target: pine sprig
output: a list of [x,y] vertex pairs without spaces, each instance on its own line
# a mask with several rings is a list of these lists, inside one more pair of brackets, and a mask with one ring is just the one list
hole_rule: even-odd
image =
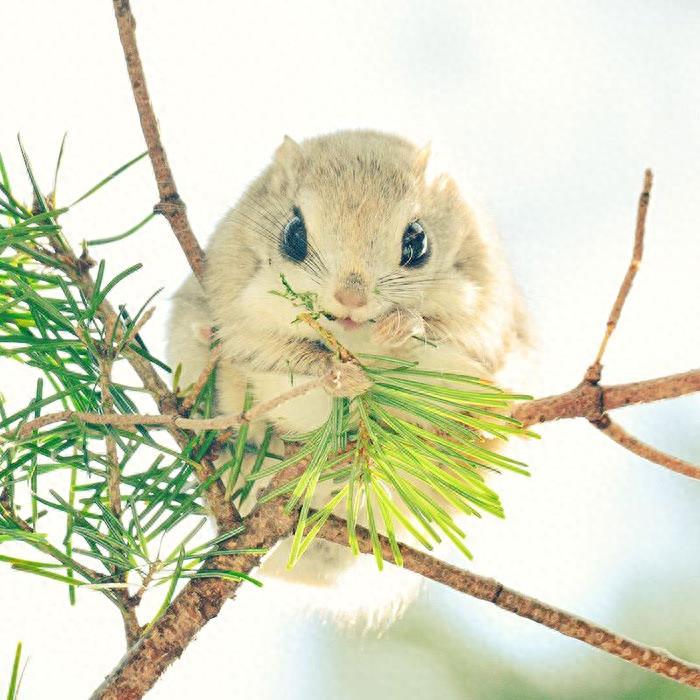
[[[316,307],[316,297],[296,293],[283,276],[284,297],[304,309],[297,319],[314,327],[342,361],[359,362],[373,383],[366,392],[352,399],[335,398],[329,418],[312,433],[286,438],[301,443],[294,455],[247,478],[252,479],[268,477],[303,460],[309,460],[303,474],[291,483],[267,494],[266,499],[289,492],[288,510],[301,504],[299,519],[292,544],[288,566],[294,566],[333,512],[344,503],[350,548],[358,554],[356,527],[361,513],[370,532],[378,568],[383,565],[378,536],[380,522],[389,539],[396,563],[402,565],[398,533],[408,533],[427,549],[448,537],[467,557],[473,556],[464,543],[465,534],[452,513],[481,517],[482,512],[504,518],[504,510],[498,495],[486,482],[483,472],[508,470],[528,476],[527,465],[490,449],[488,441],[537,436],[506,414],[511,402],[531,397],[506,393],[483,379],[458,374],[421,369],[417,363],[379,355],[354,355],[340,344],[318,320],[326,315]],[[331,481],[335,487],[329,500],[313,512],[312,505],[320,483]]]

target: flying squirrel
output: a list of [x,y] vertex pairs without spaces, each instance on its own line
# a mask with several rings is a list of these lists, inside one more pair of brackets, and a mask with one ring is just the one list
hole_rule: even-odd
[[[337,363],[334,353],[307,324],[293,322],[300,312],[288,300],[269,293],[280,288],[281,273],[294,290],[313,292],[327,317],[320,320],[352,353],[368,353],[418,361],[422,368],[455,372],[487,379],[509,389],[522,379],[516,374],[531,351],[531,337],[527,313],[496,235],[462,199],[455,181],[445,174],[428,183],[425,174],[430,148],[419,148],[398,136],[371,131],[341,131],[297,143],[286,136],[270,164],[252,183],[218,225],[208,245],[202,285],[191,275],[176,293],[169,323],[168,359],[172,367],[181,365],[181,386],[195,382],[209,358],[210,329],[214,329],[222,351],[217,373],[216,410],[223,415],[242,412],[247,389],[257,402],[271,399],[313,377],[326,376],[335,366],[334,381],[283,404],[267,416],[279,435],[305,433],[321,425],[329,415],[333,395],[353,395],[364,388],[356,366]],[[285,546],[268,556],[261,572],[317,584],[332,583],[355,557],[338,545],[316,540],[291,572],[285,571]],[[259,443],[265,426],[252,424],[247,439]],[[328,501],[331,486],[317,491],[318,505]]]

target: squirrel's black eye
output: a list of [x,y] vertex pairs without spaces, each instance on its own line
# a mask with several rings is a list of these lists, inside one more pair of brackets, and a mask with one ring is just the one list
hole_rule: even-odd
[[407,267],[416,267],[425,263],[429,256],[429,252],[427,238],[425,231],[419,221],[415,221],[408,225],[403,234],[401,260],[400,265]]
[[282,233],[281,244],[281,251],[288,257],[297,262],[301,262],[306,258],[308,250],[307,238],[307,234],[303,218],[299,209],[295,207],[293,210],[293,216],[285,226]]

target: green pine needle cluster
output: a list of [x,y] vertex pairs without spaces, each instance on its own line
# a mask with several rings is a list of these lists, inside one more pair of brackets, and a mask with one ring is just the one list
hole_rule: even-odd
[[[204,495],[206,485],[195,480],[196,467],[219,434],[214,431],[193,435],[183,450],[150,427],[138,426],[135,430],[70,421],[20,435],[23,424],[48,412],[65,409],[96,413],[104,412],[100,384],[100,363],[107,357],[115,370],[109,389],[115,413],[140,414],[147,394],[126,366],[125,353],[137,354],[169,373],[169,367],[151,353],[139,334],[133,333],[153,296],[134,312],[116,303],[118,322],[107,327],[100,310],[140,264],[110,275],[106,262],[92,263],[90,247],[132,234],[152,217],[147,217],[124,234],[84,243],[81,257],[73,256],[62,232],[59,217],[140,160],[144,153],[116,170],[66,208],[55,208],[53,194],[43,196],[26,153],[22,151],[34,200],[28,207],[15,196],[4,163],[0,156],[0,361],[16,360],[33,369],[37,380],[23,407],[10,411],[0,395],[0,561],[19,571],[35,574],[67,585],[71,602],[75,602],[77,587],[97,589],[121,609],[130,591],[162,590],[161,614],[168,605],[179,582],[188,578],[217,576],[253,580],[238,571],[209,571],[202,563],[221,552],[221,543],[242,532],[242,527],[212,538],[206,536],[207,510]],[[118,516],[109,500],[109,461],[106,438],[116,443],[121,495]],[[245,447],[245,437],[230,440],[221,446],[229,455],[212,479],[241,468]],[[194,410],[204,416],[213,412],[215,379],[212,375],[195,401]],[[89,296],[76,281],[76,269],[93,267],[94,285]],[[239,502],[249,495],[250,488],[232,495]],[[63,526],[63,537],[48,536]]]
[[[510,470],[528,476],[526,465],[486,447],[489,440],[506,441],[510,436],[537,437],[505,413],[512,402],[532,397],[506,393],[490,383],[471,376],[421,369],[417,363],[379,355],[360,355],[357,359],[373,383],[365,393],[352,399],[335,399],[327,422],[310,434],[286,438],[302,445],[291,457],[247,478],[257,479],[274,474],[303,460],[309,460],[304,473],[293,481],[266,494],[265,499],[289,492],[289,510],[302,503],[288,564],[292,568],[335,510],[344,503],[351,551],[359,553],[356,527],[360,511],[365,512],[377,565],[381,570],[383,563],[378,533],[383,524],[396,564],[403,565],[396,528],[400,527],[428,549],[447,536],[469,559],[472,555],[464,543],[465,534],[450,513],[480,516],[482,512],[501,517],[505,515],[498,495],[485,482],[484,471]],[[297,293],[281,274],[283,292],[272,291],[308,313],[301,313],[295,322],[329,316],[317,307],[317,297],[309,293]],[[312,513],[312,502],[320,481],[334,483],[333,496],[320,508]]]

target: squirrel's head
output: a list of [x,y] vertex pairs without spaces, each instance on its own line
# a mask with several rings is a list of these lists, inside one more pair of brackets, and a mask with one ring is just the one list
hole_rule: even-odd
[[255,252],[265,272],[261,281],[270,289],[268,273],[283,273],[295,290],[316,292],[320,308],[336,317],[347,328],[355,327],[396,306],[426,316],[442,314],[460,297],[459,307],[478,306],[478,296],[490,277],[487,246],[470,210],[461,200],[454,181],[444,175],[429,183],[424,178],[430,148],[420,149],[398,137],[370,131],[345,131],[308,140],[298,144],[287,136],[277,150],[271,165],[250,188],[226,219],[235,231],[237,244]]

